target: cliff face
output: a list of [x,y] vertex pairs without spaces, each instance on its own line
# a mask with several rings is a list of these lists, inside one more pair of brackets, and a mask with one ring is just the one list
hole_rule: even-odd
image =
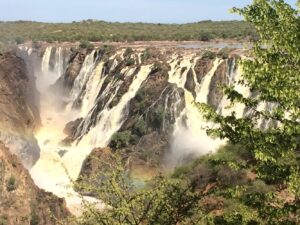
[[21,163],[17,156],[11,154],[8,148],[7,148],[0,142],[0,224],[11,225],[53,225],[58,224],[54,218],[61,219],[69,215],[69,213],[65,206],[64,200],[56,197],[52,194],[44,191],[36,187],[28,172]]
[[35,86],[33,75],[30,75],[27,71],[26,65],[23,59],[19,57],[14,53],[10,52],[0,56],[0,133],[0,140],[8,146],[12,152],[20,157],[24,165],[29,168],[36,162],[39,157],[39,148],[36,141],[33,136],[34,130],[40,125],[40,121],[38,109],[38,95]]

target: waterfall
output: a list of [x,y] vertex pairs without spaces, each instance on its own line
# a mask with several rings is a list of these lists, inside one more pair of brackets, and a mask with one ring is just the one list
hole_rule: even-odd
[[42,59],[41,70],[43,74],[45,74],[49,72],[49,66],[50,60],[52,49],[54,47],[48,46],[50,47],[47,47],[44,54]]
[[209,88],[210,86],[211,80],[215,72],[222,61],[221,59],[217,59],[214,61],[213,68],[205,76],[202,81],[200,85],[201,88],[200,89],[196,91],[196,97],[195,101],[199,103],[207,103],[208,101]]
[[54,66],[55,70],[55,74],[57,74],[57,78],[59,78],[63,73],[63,68],[64,70],[63,66],[64,62],[62,50],[63,50],[62,47],[58,47],[56,50],[55,55],[55,68]]
[[103,69],[104,63],[102,62],[97,65],[97,66],[94,70],[92,75],[89,78],[87,82],[86,87],[85,95],[83,96],[81,110],[81,116],[84,118],[94,105],[99,92],[104,82],[106,77],[104,73],[103,74]]
[[147,77],[151,70],[150,66],[142,66],[141,70],[138,73],[134,78],[130,86],[128,91],[122,96],[118,104],[114,107],[110,109],[106,108],[102,111],[100,115],[99,114],[100,119],[97,124],[97,126],[93,128],[90,132],[92,136],[91,140],[95,146],[104,147],[108,145],[110,138],[114,133],[118,131],[122,124],[123,114],[125,108],[129,102],[136,94],[142,83]]
[[[168,165],[173,167],[183,162],[184,159],[192,155],[201,155],[213,152],[219,148],[224,142],[218,139],[213,139],[207,136],[206,132],[206,128],[213,125],[205,120],[200,113],[198,108],[195,104],[195,102],[207,103],[207,97],[209,93],[209,88],[212,77],[222,61],[220,59],[216,59],[211,70],[206,75],[200,85],[197,81],[194,69],[197,58],[188,55],[181,60],[174,60],[170,62],[171,70],[169,73],[169,82],[174,83],[180,88],[184,89],[186,107],[177,118],[175,123],[174,128],[170,154],[166,157]],[[183,86],[185,86],[187,74],[190,69],[192,69],[194,80],[196,83],[195,89],[196,93],[196,98]],[[182,68],[187,68],[183,74],[182,72]],[[190,62],[192,58],[194,62]]]
[[[122,64],[124,49],[104,58],[97,49],[86,55],[69,93],[65,109],[58,105],[61,97],[48,88],[61,76],[66,75],[65,70],[65,49],[61,47],[56,48],[49,46],[45,51],[41,61],[41,70],[37,77],[37,86],[45,86],[39,89],[41,93],[41,115],[43,125],[36,135],[41,151],[41,157],[30,172],[36,184],[42,188],[66,199],[68,207],[76,214],[80,208],[81,199],[79,195],[73,190],[70,179],[76,180],[79,174],[84,161],[95,147],[107,147],[113,134],[117,132],[128,118],[129,104],[143,84],[148,84],[148,75],[151,74],[152,65],[142,65],[140,51],[132,57],[139,63],[129,67]],[[227,70],[224,77],[228,85],[235,84],[236,90],[247,96],[251,92],[238,82],[242,75],[240,66],[236,68],[234,58],[232,61],[216,58],[212,63],[211,69],[205,74],[201,80],[197,79],[196,69],[197,63],[201,59],[197,54],[188,53],[181,56],[176,54],[166,55],[168,63],[171,69],[168,73],[168,84],[160,92],[160,101],[168,115],[162,122],[162,131],[166,133],[171,132],[171,147],[170,152],[166,157],[167,162],[172,167],[176,166],[192,155],[197,156],[216,151],[225,141],[208,137],[205,129],[216,126],[204,119],[195,103],[208,103],[211,90],[211,86],[219,72],[218,68],[225,62]],[[218,111],[223,115],[227,115],[235,110],[239,116],[243,116],[245,109],[238,105],[230,109],[226,109],[230,103],[224,95],[218,104]],[[72,131],[72,139],[73,143],[67,146],[61,143],[66,134],[62,134],[66,124],[75,120],[79,121]],[[29,52],[27,48],[22,51]],[[89,198],[90,202],[95,200]]]
[[[151,66],[142,66],[138,73],[135,73],[136,69],[128,68],[124,68],[121,72],[126,77],[133,77],[126,93],[124,93],[117,104],[113,107],[109,107],[109,105],[116,95],[123,81],[118,79],[111,79],[101,94],[100,92],[104,82],[108,75],[109,71],[104,71],[104,62],[94,59],[95,51],[87,55],[72,88],[70,102],[66,110],[62,111],[56,106],[57,102],[57,96],[51,94],[47,88],[41,97],[41,114],[43,126],[36,135],[41,150],[41,154],[40,158],[30,172],[35,182],[39,187],[65,198],[69,209],[77,215],[80,210],[81,198],[73,189],[70,179],[76,180],[80,172],[82,164],[86,158],[95,147],[103,147],[107,146],[112,135],[119,130],[126,117],[126,107],[128,107],[129,102],[136,94],[141,85],[146,79],[151,70]],[[63,146],[60,142],[64,136],[63,132],[65,124],[80,117],[83,117],[82,128],[78,130],[81,136],[80,141],[69,146]],[[54,73],[61,73],[61,53],[61,49],[57,48],[55,53],[56,61],[54,69]],[[104,108],[100,110],[95,107],[100,100],[105,98],[110,96],[105,104]],[[72,110],[72,106],[77,99],[81,99],[81,106],[77,109]],[[51,52],[50,46],[43,56],[43,63],[49,59],[49,52]],[[97,115],[97,121],[95,125],[90,124],[95,120],[94,115]],[[90,201],[95,201],[93,198],[84,197]],[[117,60],[115,60],[114,66],[117,66]]]
[[81,92],[83,87],[86,83],[88,80],[95,65],[94,62],[94,55],[95,51],[92,51],[91,53],[86,56],[81,69],[78,76],[76,78],[73,85],[71,92],[71,100],[74,101],[78,98]]

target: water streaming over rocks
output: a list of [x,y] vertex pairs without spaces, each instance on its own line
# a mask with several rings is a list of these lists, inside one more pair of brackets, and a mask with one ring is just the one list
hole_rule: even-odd
[[[158,118],[162,117],[161,132],[166,134],[169,138],[170,148],[167,154],[168,164],[173,167],[180,163],[184,158],[214,152],[224,141],[212,139],[206,135],[205,128],[215,125],[206,122],[201,115],[195,103],[208,103],[213,100],[221,114],[231,113],[226,108],[228,102],[223,95],[218,95],[212,100],[210,96],[216,82],[222,77],[227,85],[238,81],[241,71],[236,65],[236,58],[224,59],[204,60],[197,54],[188,53],[181,56],[175,52],[165,54],[164,64],[170,67],[167,73],[163,76],[156,76],[158,70],[155,62],[143,62],[140,49],[135,52],[130,56],[126,56],[123,49],[118,50],[111,54],[105,54],[101,48],[90,51],[78,52],[73,52],[69,49],[47,46],[40,61],[40,68],[36,70],[37,86],[41,93],[40,113],[43,125],[35,135],[41,150],[41,156],[30,172],[37,185],[42,188],[66,199],[69,207],[74,213],[78,213],[81,201],[80,197],[72,188],[70,179],[76,180],[80,173],[83,162],[95,147],[107,147],[114,133],[130,125],[135,110],[132,104],[140,98],[139,108],[144,100],[150,98],[146,92],[143,98],[141,92],[148,86],[159,89],[158,94],[146,105],[139,112],[139,119],[144,118],[149,119],[153,113]],[[34,50],[22,46],[21,50],[27,58],[32,58]],[[242,117],[245,109],[235,108]],[[239,91],[247,93],[244,87],[238,86]],[[220,69],[223,64],[224,71]],[[162,103],[162,108],[157,107]],[[161,90],[158,85],[162,85]]]

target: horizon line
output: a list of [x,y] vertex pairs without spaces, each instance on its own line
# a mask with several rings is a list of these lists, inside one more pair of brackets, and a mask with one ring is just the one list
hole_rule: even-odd
[[136,22],[130,21],[111,21],[105,20],[91,19],[77,20],[65,22],[51,22],[32,20],[25,20],[20,19],[16,20],[0,20],[0,23],[24,23],[28,22],[35,23],[54,24],[68,24],[77,23],[92,22],[97,23],[95,22],[109,23],[128,24],[146,24],[165,25],[180,25],[191,24],[204,23],[208,23],[213,22],[211,23],[218,22],[246,22],[245,20],[241,19],[242,20],[237,19],[221,20],[211,20],[213,19],[202,20],[191,22],[177,23],[179,22],[169,22],[171,23],[165,22],[150,22],[134,21]]

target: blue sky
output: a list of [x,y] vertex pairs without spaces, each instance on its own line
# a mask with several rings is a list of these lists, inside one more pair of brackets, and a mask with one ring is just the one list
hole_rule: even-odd
[[[70,22],[74,20],[78,21],[85,19],[95,19],[108,21],[131,22],[180,23],[193,22],[210,19],[213,20],[225,20],[240,19],[240,16],[229,14],[229,9],[234,6],[241,7],[253,2],[250,0],[0,0],[0,21],[23,20],[30,20],[48,22]],[[294,5],[297,0],[287,0],[290,4]]]

